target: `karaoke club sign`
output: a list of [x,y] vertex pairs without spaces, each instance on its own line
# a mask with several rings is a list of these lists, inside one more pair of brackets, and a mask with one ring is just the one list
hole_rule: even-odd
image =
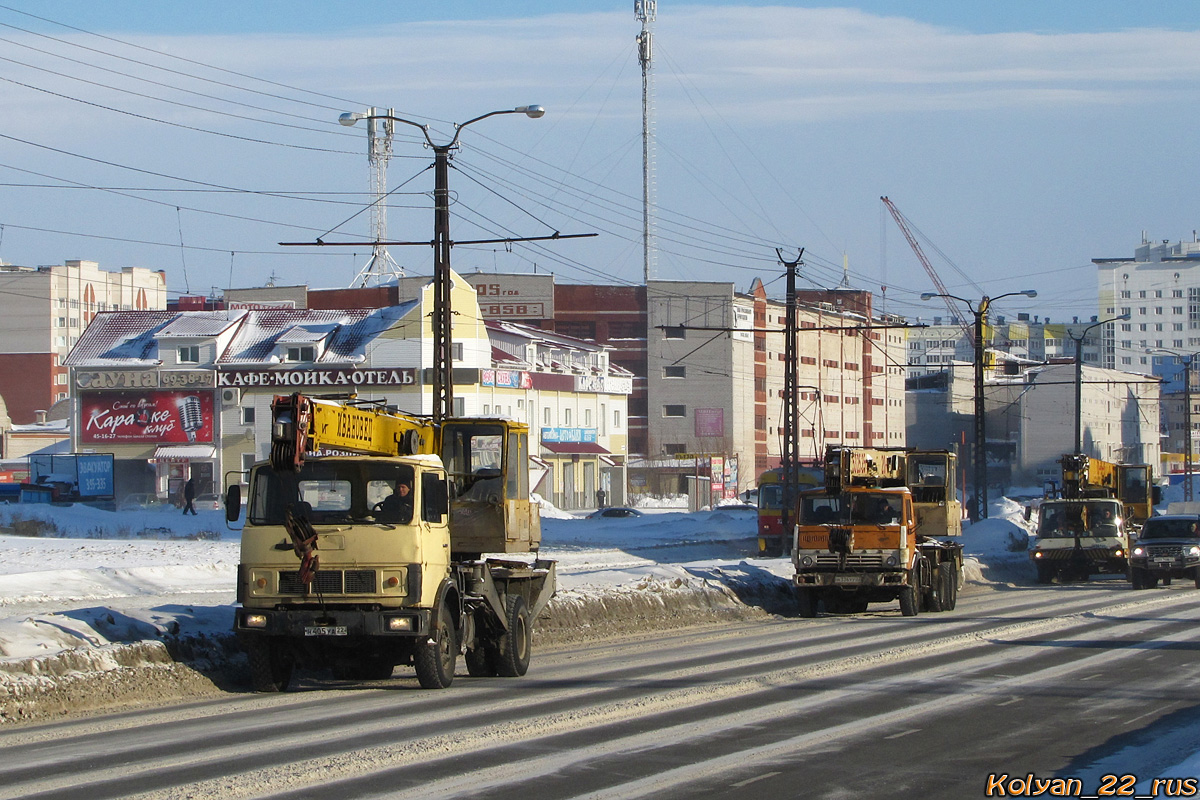
[[144,392],[91,392],[82,394],[80,400],[80,441],[86,443],[210,443],[214,441],[213,415],[214,411],[212,391],[148,391]]

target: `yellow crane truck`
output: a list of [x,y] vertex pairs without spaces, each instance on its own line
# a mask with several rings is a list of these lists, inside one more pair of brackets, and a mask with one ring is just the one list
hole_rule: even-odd
[[815,617],[820,603],[827,611],[849,613],[865,611],[869,603],[898,600],[902,614],[910,617],[922,611],[953,610],[962,578],[962,544],[943,538],[961,535],[961,506],[955,486],[956,456],[948,451],[831,447],[826,451],[824,488],[800,493],[797,508],[793,559],[798,606],[802,617]]
[[1049,584],[1056,578],[1086,580],[1093,574],[1115,573],[1128,575],[1131,540],[1136,531],[1151,514],[1156,492],[1151,483],[1150,465],[1113,463],[1079,454],[1067,454],[1060,459],[1062,486],[1048,485],[1039,513],[1037,543],[1030,553],[1038,583]]
[[[461,418],[434,422],[352,399],[320,399],[298,393],[273,399],[271,457],[250,469],[237,582],[236,635],[247,650],[252,684],[260,692],[285,691],[297,664],[329,668],[338,679],[364,680],[389,678],[395,666],[412,664],[422,688],[445,688],[451,684],[460,652],[471,676],[521,676],[530,663],[533,623],[556,590],[554,561],[504,556],[537,553],[541,538],[538,508],[530,499],[528,426],[503,419]],[[226,519],[237,520],[242,506],[240,486],[234,484],[226,496]]]

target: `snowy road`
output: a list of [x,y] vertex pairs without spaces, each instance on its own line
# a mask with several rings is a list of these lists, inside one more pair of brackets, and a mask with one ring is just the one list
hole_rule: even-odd
[[1186,585],[1135,593],[1124,581],[1106,580],[1083,585],[1000,588],[963,595],[955,612],[904,618],[890,605],[862,615],[722,626],[537,654],[528,677],[514,680],[459,678],[447,692],[421,692],[405,667],[390,681],[364,685],[309,682],[287,695],[239,695],[213,702],[0,732],[0,798],[102,798],[476,796],[499,798],[639,797],[758,796],[982,796],[988,773],[1086,778],[1091,792],[1107,764],[1135,765],[1142,779],[1196,751],[1192,710],[1200,704],[1200,593]]

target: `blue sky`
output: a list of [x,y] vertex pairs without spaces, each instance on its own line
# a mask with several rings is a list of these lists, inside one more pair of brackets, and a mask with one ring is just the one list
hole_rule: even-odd
[[[446,123],[504,107],[540,102],[545,118],[497,117],[466,130],[453,174],[455,238],[597,232],[597,239],[505,248],[455,248],[454,266],[463,271],[551,271],[566,282],[640,281],[640,84],[632,3],[124,3],[0,3],[0,260],[29,266],[87,257],[109,267],[142,266],[166,270],[173,292],[266,282],[347,285],[369,251],[279,248],[278,241],[367,237],[365,131],[336,125],[337,113],[376,105],[450,133]],[[1192,2],[876,2],[841,5],[660,3],[655,28],[659,278],[731,280],[744,290],[755,276],[782,292],[775,249],[806,248],[808,285],[835,285],[847,260],[851,284],[887,293],[889,311],[937,314],[917,296],[933,287],[878,200],[887,194],[920,231],[945,285],[969,298],[1034,287],[1040,296],[1019,308],[1057,320],[1097,313],[1093,257],[1130,256],[1141,239],[1190,239],[1200,222],[1190,188],[1199,165],[1191,135],[1200,114],[1200,6]],[[412,241],[431,235],[429,154],[408,134],[397,137],[389,170],[389,236]],[[415,275],[429,272],[427,248],[394,248],[396,259]]]

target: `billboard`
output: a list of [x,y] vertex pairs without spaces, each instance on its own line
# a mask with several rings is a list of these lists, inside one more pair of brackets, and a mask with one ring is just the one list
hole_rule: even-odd
[[145,392],[100,392],[83,393],[80,398],[79,441],[85,443],[210,443],[214,441],[213,404],[213,391],[149,391]]

